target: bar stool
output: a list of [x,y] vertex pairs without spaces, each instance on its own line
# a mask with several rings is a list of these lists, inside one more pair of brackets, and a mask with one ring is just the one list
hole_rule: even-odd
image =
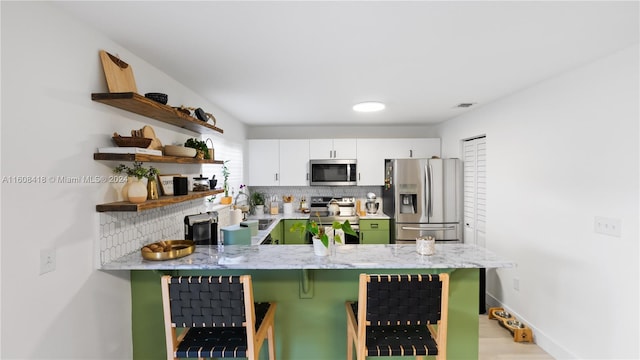
[[[264,340],[268,339],[269,360],[275,360],[275,346],[274,323],[276,304],[267,302],[254,304],[252,283],[250,274],[240,276],[163,276],[161,280],[167,352],[167,359],[190,358],[231,358],[244,357],[257,360]],[[177,328],[185,328],[178,336]]]
[[408,275],[373,275],[361,274],[359,280],[359,293],[357,302],[345,302],[347,316],[347,359],[352,360],[354,342],[357,360],[364,360],[366,356],[411,356],[421,360],[423,356],[436,356],[436,359],[446,359],[449,279],[447,272],[440,274]]

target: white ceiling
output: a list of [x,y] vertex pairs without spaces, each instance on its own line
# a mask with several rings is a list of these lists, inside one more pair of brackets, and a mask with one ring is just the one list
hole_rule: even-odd
[[[60,7],[83,19],[115,41],[203,96],[239,120],[251,126],[288,125],[409,125],[437,123],[475,108],[457,109],[456,104],[467,102],[477,103],[476,108],[545,79],[639,42],[638,1],[567,2],[413,1],[300,2],[132,1],[57,2]],[[358,114],[350,110],[353,104],[367,99],[386,102],[388,108],[378,113]]]

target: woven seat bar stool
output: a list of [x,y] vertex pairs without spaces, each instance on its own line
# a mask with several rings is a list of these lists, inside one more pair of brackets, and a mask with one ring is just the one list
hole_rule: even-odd
[[407,356],[422,360],[424,356],[436,356],[436,359],[446,359],[448,309],[449,273],[436,274],[410,275],[403,274],[385,275],[360,274],[358,302],[345,302],[347,317],[347,359],[352,360],[354,343],[357,360],[363,360],[368,356]]
[[[258,359],[263,340],[268,339],[269,360],[275,360],[275,345],[274,322],[276,304],[268,302],[254,304],[252,283],[250,274],[240,276],[163,276],[161,280],[167,352],[167,359],[192,358],[239,358]],[[185,328],[178,336],[177,328]]]

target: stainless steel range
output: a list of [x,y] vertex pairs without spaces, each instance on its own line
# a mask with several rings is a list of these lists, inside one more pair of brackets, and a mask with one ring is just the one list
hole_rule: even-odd
[[330,226],[335,221],[343,222],[348,220],[352,228],[358,236],[345,235],[347,244],[355,244],[359,243],[359,218],[356,212],[355,205],[355,197],[338,197],[316,196],[310,198],[310,204],[309,208],[310,212],[310,218],[317,221],[326,226]]

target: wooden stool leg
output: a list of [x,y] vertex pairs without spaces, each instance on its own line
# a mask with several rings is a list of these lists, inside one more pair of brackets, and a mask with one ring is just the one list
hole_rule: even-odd
[[267,331],[268,350],[269,356],[269,360],[274,360],[276,359],[275,350],[275,337],[274,330],[273,326],[270,326]]
[[354,339],[351,336],[350,329],[347,329],[347,360],[352,360],[353,358],[353,343]]

